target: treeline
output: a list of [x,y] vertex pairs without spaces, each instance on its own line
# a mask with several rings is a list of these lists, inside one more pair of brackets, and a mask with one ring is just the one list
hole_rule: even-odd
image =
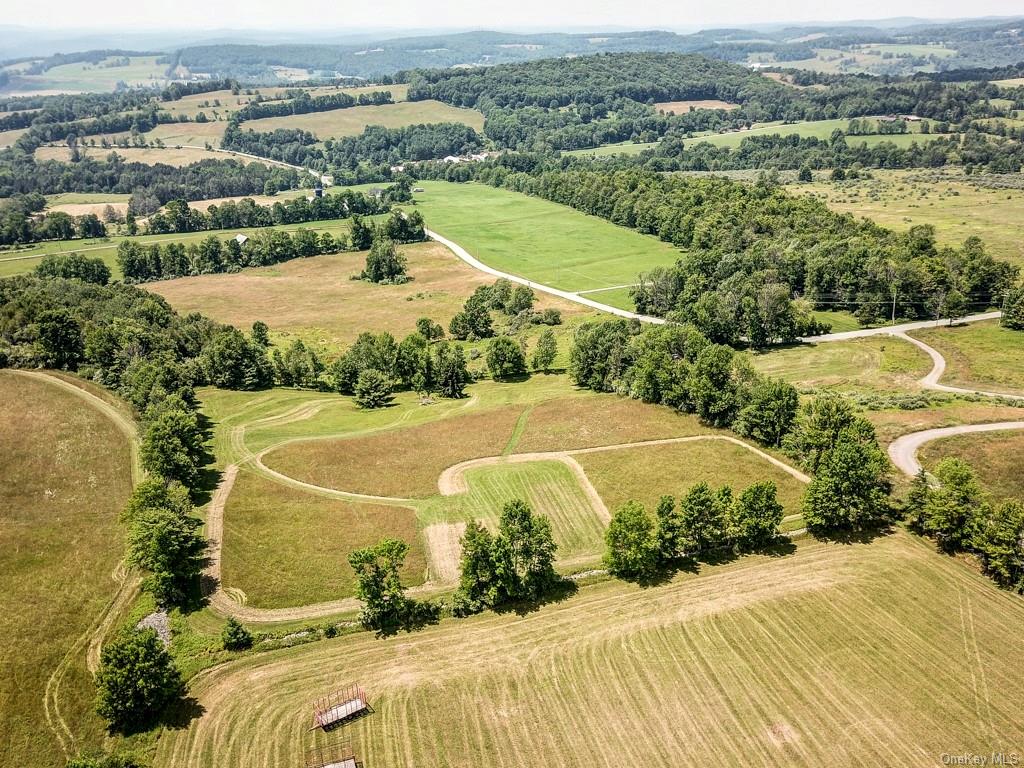
[[935,482],[931,483],[922,469],[908,494],[907,509],[911,526],[920,533],[932,537],[943,551],[950,553],[971,552],[979,558],[986,573],[1003,588],[1024,594],[1024,502],[1018,498],[995,503],[983,489],[973,468],[962,460],[950,457],[939,462],[934,473]]
[[46,204],[45,198],[37,193],[13,197],[0,203],[0,245],[23,244],[47,240],[70,240],[76,238],[87,238],[102,237],[106,236],[106,225],[99,217],[92,213],[75,216],[59,211],[51,211],[39,216]]
[[145,215],[173,199],[196,200],[263,194],[269,181],[275,190],[295,189],[300,185],[296,170],[255,163],[244,164],[236,160],[205,159],[187,166],[177,167],[161,164],[152,165],[126,161],[114,152],[102,161],[86,158],[72,164],[51,160],[39,162],[23,154],[14,157],[11,149],[8,154],[0,153],[0,198],[32,193],[53,194],[65,192],[104,192],[133,195],[133,199],[155,201],[155,205],[135,212]]
[[324,171],[331,169],[354,169],[363,164],[389,165],[403,162],[428,160],[478,151],[482,145],[482,139],[473,128],[457,123],[437,123],[414,125],[391,129],[380,126],[368,126],[361,135],[327,140],[322,148],[317,146],[318,139],[314,134],[296,129],[277,129],[272,132],[258,132],[230,123],[222,139],[222,147],[298,165],[305,165]]
[[916,226],[903,235],[831,210],[821,200],[790,195],[766,178],[753,186],[724,179],[669,176],[643,171],[611,172],[588,171],[516,173],[497,163],[478,167],[479,180],[557,202],[670,242],[684,251],[675,267],[656,269],[642,276],[632,295],[639,312],[692,323],[717,343],[765,345],[826,331],[811,318],[810,309],[840,309],[854,312],[864,323],[892,317],[935,318],[998,305],[1016,280],[1019,270],[990,256],[979,239],[970,237],[961,248],[938,247],[932,226]]
[[390,91],[376,91],[355,96],[342,92],[313,97],[306,90],[301,90],[292,98],[286,100],[264,101],[260,100],[254,101],[232,114],[231,121],[236,123],[264,118],[289,116],[362,106],[390,104],[394,103]]
[[[362,250],[369,247],[378,230],[355,215],[349,237],[299,228],[293,233],[275,229],[262,230],[241,241],[237,237],[224,240],[212,234],[199,242],[185,243],[180,242],[143,244],[131,239],[122,241],[117,248],[117,261],[126,282],[137,283],[195,275],[238,271],[246,267],[267,266],[289,260],[348,250]],[[401,242],[419,242],[425,237],[421,218],[405,218],[397,210],[379,230],[383,236],[395,235],[394,240]]]
[[367,216],[389,212],[391,196],[386,190],[379,198],[350,190],[311,198],[298,197],[261,206],[249,197],[236,202],[230,200],[218,205],[210,205],[205,212],[191,207],[183,200],[172,200],[161,210],[151,215],[146,222],[146,233],[151,234],[183,233],[234,228],[254,228],[303,223],[313,221],[346,219],[356,215]]

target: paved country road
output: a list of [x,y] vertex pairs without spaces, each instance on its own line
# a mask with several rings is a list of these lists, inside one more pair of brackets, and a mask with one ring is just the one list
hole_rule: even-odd
[[958,435],[995,431],[1003,431],[1024,429],[1024,421],[963,425],[932,429],[905,435],[897,439],[889,446],[888,453],[893,463],[908,476],[916,476],[923,468],[917,458],[917,451],[928,442]]

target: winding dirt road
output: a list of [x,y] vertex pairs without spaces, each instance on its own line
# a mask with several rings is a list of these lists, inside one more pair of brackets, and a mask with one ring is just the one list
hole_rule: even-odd
[[958,435],[996,431],[1024,430],[1024,421],[1004,422],[963,425],[925,430],[902,436],[889,445],[888,453],[893,463],[908,476],[915,476],[923,469],[917,458],[917,453],[922,446],[933,441]]

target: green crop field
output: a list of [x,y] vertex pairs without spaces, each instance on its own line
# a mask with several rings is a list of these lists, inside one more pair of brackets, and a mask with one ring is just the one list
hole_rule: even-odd
[[[616,763],[650,766],[679,765],[680,754],[700,764],[755,762],[766,767],[841,764],[920,764],[948,751],[985,753],[1024,741],[1024,641],[1017,629],[1024,618],[1024,603],[950,557],[945,558],[903,532],[865,544],[800,543],[789,557],[754,556],[680,575],[662,585],[644,588],[613,580],[582,588],[570,599],[538,608],[525,617],[512,612],[444,622],[416,633],[381,639],[366,633],[272,653],[243,657],[208,671],[190,685],[201,713],[184,728],[165,731],[157,746],[155,766],[294,765],[310,746],[348,738],[365,765],[557,765],[571,768]],[[367,692],[373,713],[329,735],[308,732],[312,700],[357,680]]]
[[628,141],[617,143],[604,145],[599,147],[567,151],[563,153],[569,155],[599,157],[619,154],[626,155],[638,154],[643,151],[656,148],[659,142],[632,142]]
[[969,388],[975,388],[1014,394],[1024,394],[1024,332],[1011,330],[1000,326],[997,320],[983,323],[918,330],[911,334],[939,350],[947,360],[947,367],[943,379],[943,383]]
[[679,254],[671,245],[558,204],[512,192],[475,183],[421,182],[425,192],[416,194],[416,203],[430,228],[461,245],[477,258],[492,267],[566,290],[578,291],[636,283],[638,274],[657,266],[670,266]]
[[67,750],[98,748],[105,742],[104,726],[93,710],[93,686],[86,656],[91,641],[97,638],[97,622],[124,576],[119,567],[123,546],[118,514],[131,489],[130,455],[126,438],[106,416],[52,381],[0,371],[0,528],[0,664],[5,672],[0,679],[0,707],[4,732],[0,744],[0,764],[30,768],[64,764]]
[[475,110],[453,107],[434,100],[427,100],[372,106],[362,106],[283,117],[264,118],[245,122],[244,127],[259,131],[272,131],[278,128],[300,129],[312,132],[321,140],[361,134],[368,125],[379,125],[388,128],[397,128],[424,123],[452,122],[465,124],[479,131],[483,129],[483,114]]
[[1024,266],[1024,241],[1020,236],[1019,222],[1024,214],[1024,190],[989,188],[984,182],[951,170],[939,172],[871,170],[869,178],[838,182],[817,181],[811,184],[796,184],[786,187],[793,193],[818,194],[835,210],[869,218],[884,226],[901,232],[916,224],[933,224],[940,244],[959,245],[969,236],[979,236],[994,255]]

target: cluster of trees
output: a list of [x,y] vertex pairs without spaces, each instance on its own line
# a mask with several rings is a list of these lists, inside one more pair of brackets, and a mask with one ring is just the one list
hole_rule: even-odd
[[356,575],[356,596],[363,604],[360,614],[361,623],[368,629],[387,631],[435,620],[438,614],[436,607],[427,603],[418,603],[407,596],[400,579],[405,557],[409,548],[407,543],[397,539],[385,538],[374,545],[353,551],[349,556],[349,563]]
[[641,329],[640,323],[617,320],[586,323],[577,328],[570,351],[569,374],[574,383],[600,392],[618,392],[646,402],[664,404],[682,411],[696,413],[704,422],[717,427],[730,427],[767,445],[779,446],[791,428],[796,416],[798,401],[796,389],[783,381],[763,377],[753,369],[747,358],[727,346],[713,343],[694,326],[672,324]]
[[84,256],[74,253],[68,254],[47,254],[34,269],[33,273],[37,276],[47,278],[77,279],[85,282],[100,285],[105,285],[109,282],[111,274],[110,269],[101,258]]
[[417,322],[418,330],[398,342],[387,332],[376,334],[363,332],[346,352],[335,360],[326,370],[327,383],[332,389],[343,394],[355,395],[358,403],[365,408],[380,407],[388,403],[395,388],[409,389],[426,395],[436,393],[447,398],[460,398],[471,379],[464,354],[461,348],[439,339],[443,332],[440,327],[426,317]]
[[[828,330],[814,321],[809,309],[841,309],[853,312],[864,322],[882,321],[891,317],[932,318],[998,305],[1019,274],[1017,268],[990,256],[979,239],[970,237],[961,248],[938,247],[933,227],[921,224],[902,234],[835,212],[814,197],[789,195],[767,176],[752,186],[717,177],[666,176],[645,171],[514,172],[499,164],[477,171],[481,180],[558,202],[671,242],[685,251],[675,266],[644,274],[632,294],[639,311],[695,324],[715,342],[733,344],[745,340],[756,347]],[[811,306],[793,300],[803,296]]]
[[24,244],[44,240],[69,240],[75,238],[103,237],[106,233],[105,224],[94,214],[84,214],[76,217],[60,211],[53,211],[40,215],[46,204],[45,198],[37,192],[24,195],[19,195],[0,202],[0,245]]
[[[237,271],[249,266],[265,266],[289,260],[348,250],[360,250],[368,246],[363,242],[363,233],[368,231],[371,243],[377,228],[354,216],[350,237],[300,228],[293,233],[276,229],[266,229],[254,233],[242,242],[235,238],[224,240],[212,234],[198,242],[180,242],[143,244],[129,238],[118,243],[117,258],[125,282],[138,283],[194,275]],[[381,232],[410,238],[414,241],[423,240],[422,221],[418,221],[419,233],[417,237],[416,221],[410,226],[411,215],[407,220],[397,212],[379,228]]]
[[152,234],[182,233],[233,228],[253,228],[327,220],[345,219],[355,215],[374,215],[387,212],[390,207],[386,199],[348,190],[312,198],[298,197],[261,206],[250,198],[209,206],[205,212],[190,207],[185,200],[171,200],[160,210],[147,219],[146,232]]
[[258,132],[230,123],[221,141],[222,147],[325,171],[329,169],[354,169],[363,164],[393,165],[405,161],[424,161],[479,151],[482,146],[482,139],[473,128],[459,123],[432,123],[390,129],[380,126],[368,126],[360,135],[326,140],[323,147],[314,146],[319,140],[311,133],[295,129],[278,129],[272,132]]
[[252,101],[241,109],[232,114],[231,120],[236,123],[265,118],[280,117],[349,108],[357,106],[368,106],[394,103],[390,91],[376,91],[353,96],[344,92],[312,97],[308,91],[298,89],[292,98],[286,100],[264,101],[259,99]]
[[1024,502],[1011,498],[996,505],[984,492],[972,467],[962,460],[950,457],[942,460],[934,471],[934,485],[922,471],[915,480],[907,504],[911,524],[919,531],[934,538],[941,549],[949,553],[972,552],[980,558],[987,574],[1002,587],[1024,594]]
[[1024,331],[1024,284],[1011,289],[1006,292],[1002,308],[1003,314],[1001,320],[1002,326],[1014,330]]
[[532,324],[555,326],[561,324],[561,314],[558,309],[548,308],[538,312],[533,309],[536,299],[534,292],[529,286],[514,283],[504,278],[499,278],[492,286],[478,286],[464,304],[462,310],[455,314],[449,324],[449,331],[455,339],[472,341],[494,336],[495,332],[490,311],[498,311],[508,318],[508,330],[514,332]]
[[713,491],[704,481],[695,485],[677,501],[673,496],[663,496],[657,506],[653,520],[641,503],[632,500],[616,510],[605,533],[606,551],[604,562],[612,574],[629,579],[648,579],[657,569],[672,565],[686,558],[706,557],[722,550],[753,551],[771,544],[778,537],[778,528],[783,518],[783,509],[777,498],[775,482],[766,481],[749,486],[736,498],[728,485]]
[[529,505],[520,498],[505,504],[501,512],[497,534],[493,534],[485,527],[474,521],[468,523],[461,541],[461,571],[459,587],[453,599],[453,613],[462,616],[510,603],[536,600],[552,589],[559,581],[554,569],[554,560],[557,548],[553,538],[550,522],[546,516],[533,513]]

